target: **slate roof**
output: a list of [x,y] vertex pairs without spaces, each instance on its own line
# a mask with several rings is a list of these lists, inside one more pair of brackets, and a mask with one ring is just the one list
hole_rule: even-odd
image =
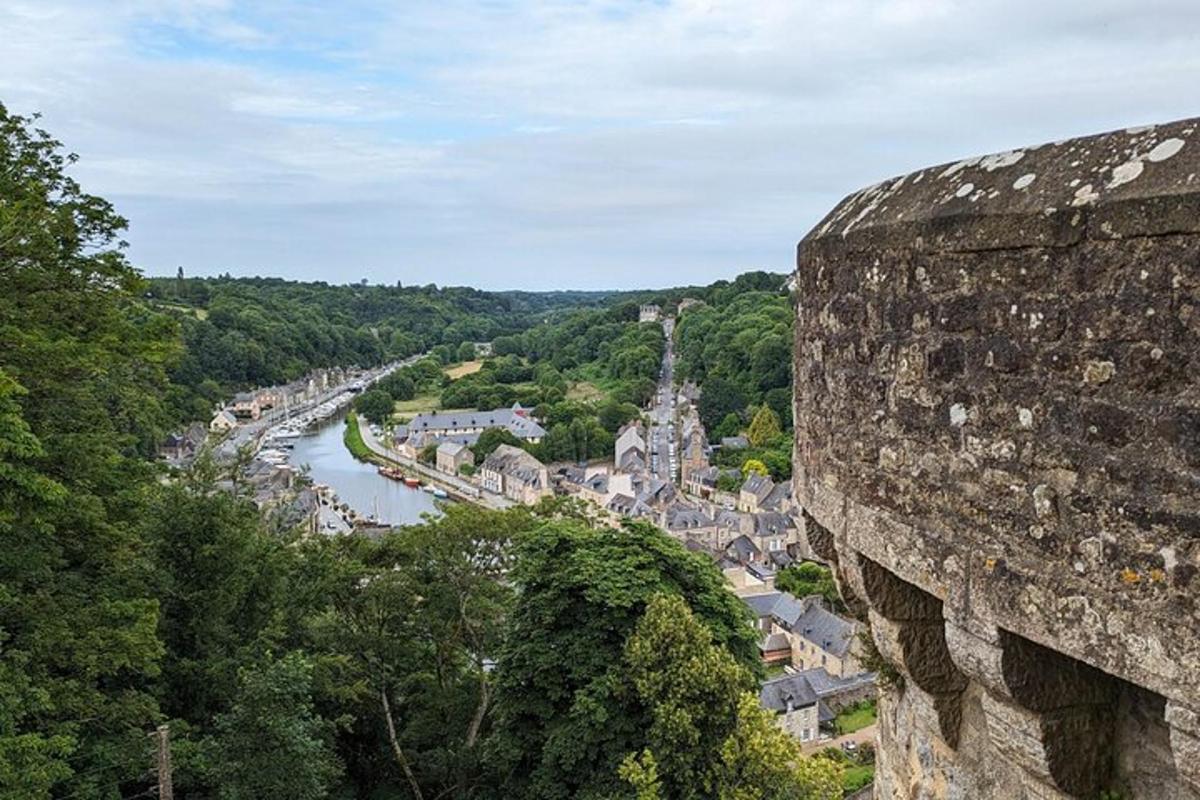
[[774,487],[774,483],[769,477],[756,474],[750,474],[746,479],[741,488],[741,491],[750,493],[761,499],[767,496]]
[[740,535],[728,544],[726,549],[737,557],[740,561],[747,561],[761,553],[761,550],[749,538],[744,535]]
[[757,536],[773,536],[784,535],[797,528],[790,516],[774,511],[767,511],[754,514],[754,529]]
[[714,520],[700,509],[679,505],[674,505],[666,513],[668,530],[685,530],[712,526]]
[[631,514],[636,504],[636,499],[625,494],[617,493],[612,497],[607,505],[608,510],[618,514],[629,515]]
[[760,702],[763,707],[778,712],[785,712],[789,710],[789,705],[794,708],[816,705],[819,698],[803,675],[793,674],[783,676],[764,682],[760,691]]
[[792,632],[801,636],[823,650],[840,658],[846,655],[852,645],[855,632],[854,624],[827,610],[814,602],[791,626]]
[[724,437],[720,440],[722,449],[746,449],[750,446],[747,437],[740,436]]
[[791,500],[792,494],[790,482],[784,482],[775,485],[765,498],[760,501],[759,506],[766,510],[780,512],[784,510],[791,505]]
[[505,428],[519,438],[530,439],[543,437],[547,432],[517,404],[512,408],[475,411],[449,412],[430,412],[419,414],[410,421],[409,426],[412,431],[453,431],[479,427],[486,428],[494,427]]
[[743,602],[750,608],[757,618],[762,618],[770,615],[773,608],[783,593],[776,591],[761,594],[742,597]]
[[437,448],[438,453],[453,457],[468,449],[466,444],[452,441],[442,441]]

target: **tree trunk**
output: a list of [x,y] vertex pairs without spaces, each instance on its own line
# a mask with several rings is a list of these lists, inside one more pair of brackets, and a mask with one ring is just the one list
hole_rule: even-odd
[[481,670],[480,681],[479,701],[467,732],[466,743],[466,748],[473,748],[475,744],[490,701],[490,685],[486,673]]
[[423,794],[408,761],[399,745],[386,689],[382,689],[381,693],[382,705],[387,725],[390,743],[397,761],[401,767],[409,783],[416,800],[424,800]]

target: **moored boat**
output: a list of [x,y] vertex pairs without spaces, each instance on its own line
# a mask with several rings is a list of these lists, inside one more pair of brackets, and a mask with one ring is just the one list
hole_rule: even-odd
[[439,488],[433,489],[433,497],[440,499],[446,499],[449,497],[448,493],[444,490]]
[[410,487],[415,488],[419,487],[421,484],[419,480],[415,478],[410,477],[406,477],[402,480],[406,485]]

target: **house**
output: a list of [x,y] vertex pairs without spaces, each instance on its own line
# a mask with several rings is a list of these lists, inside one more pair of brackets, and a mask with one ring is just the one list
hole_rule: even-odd
[[758,504],[759,509],[763,511],[786,513],[790,512],[793,506],[792,499],[792,490],[790,482],[786,481],[782,483],[775,484],[771,491]]
[[844,619],[825,608],[823,600],[815,595],[798,600],[785,592],[772,610],[773,632],[779,631],[787,634],[792,646],[791,665],[797,669],[824,668],[829,674],[840,678],[856,674],[862,671],[855,653],[857,646],[858,624]]
[[784,566],[792,560],[787,552],[789,545],[799,542],[799,532],[795,522],[791,516],[775,511],[762,511],[748,517],[753,525],[753,535],[761,552],[773,563],[778,563],[780,555],[788,560],[779,566]]
[[675,503],[660,514],[660,526],[673,536],[682,540],[693,540],[703,545],[707,549],[714,549],[717,535],[717,531],[713,518],[701,509],[679,503]]
[[757,513],[760,509],[760,503],[766,499],[776,487],[770,477],[751,473],[746,479],[740,489],[737,504],[738,510],[748,513]]
[[551,493],[548,470],[540,461],[526,451],[511,445],[499,445],[484,461],[479,470],[480,483],[488,490],[527,505],[532,505]]
[[[547,432],[519,403],[509,408],[486,411],[428,412],[416,415],[408,424],[411,434],[430,434],[440,439],[455,436],[472,436],[478,439],[478,434],[489,428],[501,428],[507,430],[519,439],[533,443],[540,442]],[[472,438],[466,443],[474,443]]]
[[723,437],[720,444],[722,450],[741,450],[748,449],[750,444],[747,438],[741,435],[730,437]]
[[661,307],[655,304],[642,304],[639,309],[639,322],[658,322],[661,318]]
[[733,539],[725,549],[727,557],[739,564],[745,565],[757,562],[761,559],[761,550],[749,537],[743,534]]
[[235,395],[228,408],[234,416],[240,419],[248,419],[257,420],[261,415],[261,408],[258,395],[248,392],[243,392]]
[[195,423],[182,433],[172,433],[165,438],[158,448],[158,453],[161,458],[178,464],[190,462],[204,443],[206,436],[205,426],[201,423]]
[[[764,682],[760,690],[760,703],[763,708],[775,712],[777,723],[784,731],[802,742],[814,741],[819,735],[822,712],[820,700],[806,678],[795,675],[786,675]],[[825,707],[826,722],[832,721],[834,715]]]
[[719,468],[714,466],[701,469],[689,469],[689,473],[684,482],[686,491],[691,495],[703,498],[711,498],[715,491],[720,472]]
[[640,421],[633,421],[628,423],[620,429],[614,447],[614,461],[617,470],[634,473],[644,471],[646,464],[648,450],[644,428]]
[[602,508],[606,508],[613,496],[620,493],[629,496],[636,496],[633,486],[632,475],[624,473],[609,473],[601,471],[591,475],[581,484],[579,493],[583,498]]
[[439,471],[453,475],[457,475],[462,465],[473,464],[474,454],[466,444],[450,441],[440,443],[436,452],[436,467]]
[[216,433],[225,432],[231,430],[237,426],[238,421],[232,412],[227,409],[222,409],[215,414],[209,425],[209,430]]
[[433,435],[429,434],[407,432],[409,433],[401,440],[397,436],[395,449],[401,457],[411,460],[417,460],[424,449],[430,444],[434,443],[436,439]]

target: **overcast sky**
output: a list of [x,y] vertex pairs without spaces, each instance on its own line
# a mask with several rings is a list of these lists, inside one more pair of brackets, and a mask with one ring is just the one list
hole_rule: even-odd
[[1200,114],[1200,0],[528,0],[316,0],[312,2],[193,0],[0,0],[0,100],[16,113],[43,112],[43,125],[82,157],[75,172],[88,190],[111,199],[130,220],[130,258],[149,274],[270,274],[302,279],[477,285],[486,288],[625,288],[702,283],[754,268],[790,270],[796,243],[843,195],[887,177],[955,158],[1115,128]]

